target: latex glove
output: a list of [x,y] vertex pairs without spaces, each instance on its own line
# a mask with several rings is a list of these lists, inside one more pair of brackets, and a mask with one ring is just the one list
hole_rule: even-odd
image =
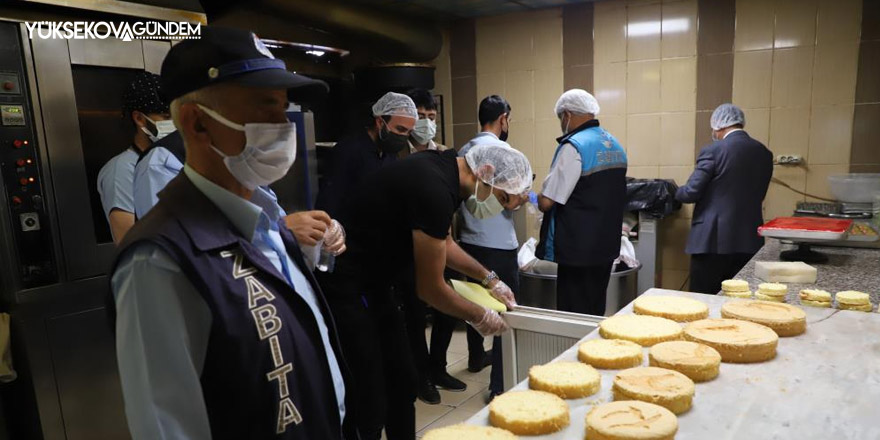
[[345,231],[341,224],[337,220],[333,219],[323,238],[323,249],[329,252],[334,256],[337,256],[345,252],[346,248],[345,242],[346,238]]
[[505,305],[508,310],[512,310],[517,305],[514,294],[510,288],[502,280],[495,280],[488,291],[493,297]]
[[484,309],[485,311],[481,320],[477,323],[469,322],[468,323],[483,336],[497,336],[507,331],[509,327],[501,317],[499,313],[493,310],[488,309]]
[[326,231],[331,225],[331,218],[325,211],[301,211],[289,215],[285,217],[285,224],[293,233],[300,245],[307,246],[314,246],[323,238]]

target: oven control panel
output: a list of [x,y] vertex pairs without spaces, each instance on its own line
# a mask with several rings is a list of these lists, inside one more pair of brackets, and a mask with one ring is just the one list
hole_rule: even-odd
[[12,23],[0,22],[0,59],[0,166],[6,206],[0,208],[6,211],[0,218],[8,218],[8,225],[3,228],[11,231],[11,236],[5,232],[0,236],[0,240],[13,242],[2,245],[14,249],[15,261],[10,262],[18,268],[19,283],[22,288],[30,288],[55,283],[58,279],[44,191],[43,175],[29,95],[33,91],[29,90],[23,59],[22,44],[18,26]]

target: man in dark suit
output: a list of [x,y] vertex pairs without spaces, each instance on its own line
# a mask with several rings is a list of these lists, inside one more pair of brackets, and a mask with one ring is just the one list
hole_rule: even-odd
[[690,291],[715,295],[720,289],[722,281],[733,277],[763,245],[763,239],[757,234],[757,228],[763,223],[762,206],[773,171],[773,154],[760,142],[752,138],[744,131],[745,119],[741,109],[732,104],[726,103],[718,107],[711,116],[712,137],[714,142],[700,151],[696,162],[696,166],[686,185],[678,189],[675,198],[683,203],[696,203],[686,251],[691,256],[690,277]]

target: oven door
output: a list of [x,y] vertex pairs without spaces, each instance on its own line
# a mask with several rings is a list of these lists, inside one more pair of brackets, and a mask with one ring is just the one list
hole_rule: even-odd
[[122,117],[122,92],[138,72],[145,70],[158,73],[162,62],[171,45],[166,41],[76,40],[32,39],[31,43],[45,138],[45,153],[48,158],[57,216],[57,223],[67,280],[77,280],[105,274],[109,269],[115,248],[97,189],[97,173],[107,161],[131,145],[134,127],[129,119]]

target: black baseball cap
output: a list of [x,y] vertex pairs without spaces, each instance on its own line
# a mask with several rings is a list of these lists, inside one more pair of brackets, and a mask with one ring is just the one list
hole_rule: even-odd
[[164,59],[161,70],[161,91],[164,98],[169,102],[185,94],[211,85],[232,82],[251,87],[288,89],[289,98],[294,102],[311,100],[324,96],[329,89],[325,82],[290,72],[283,61],[275,58],[258,37],[252,32],[246,30],[213,26],[202,26],[200,38],[184,40],[172,47]]

